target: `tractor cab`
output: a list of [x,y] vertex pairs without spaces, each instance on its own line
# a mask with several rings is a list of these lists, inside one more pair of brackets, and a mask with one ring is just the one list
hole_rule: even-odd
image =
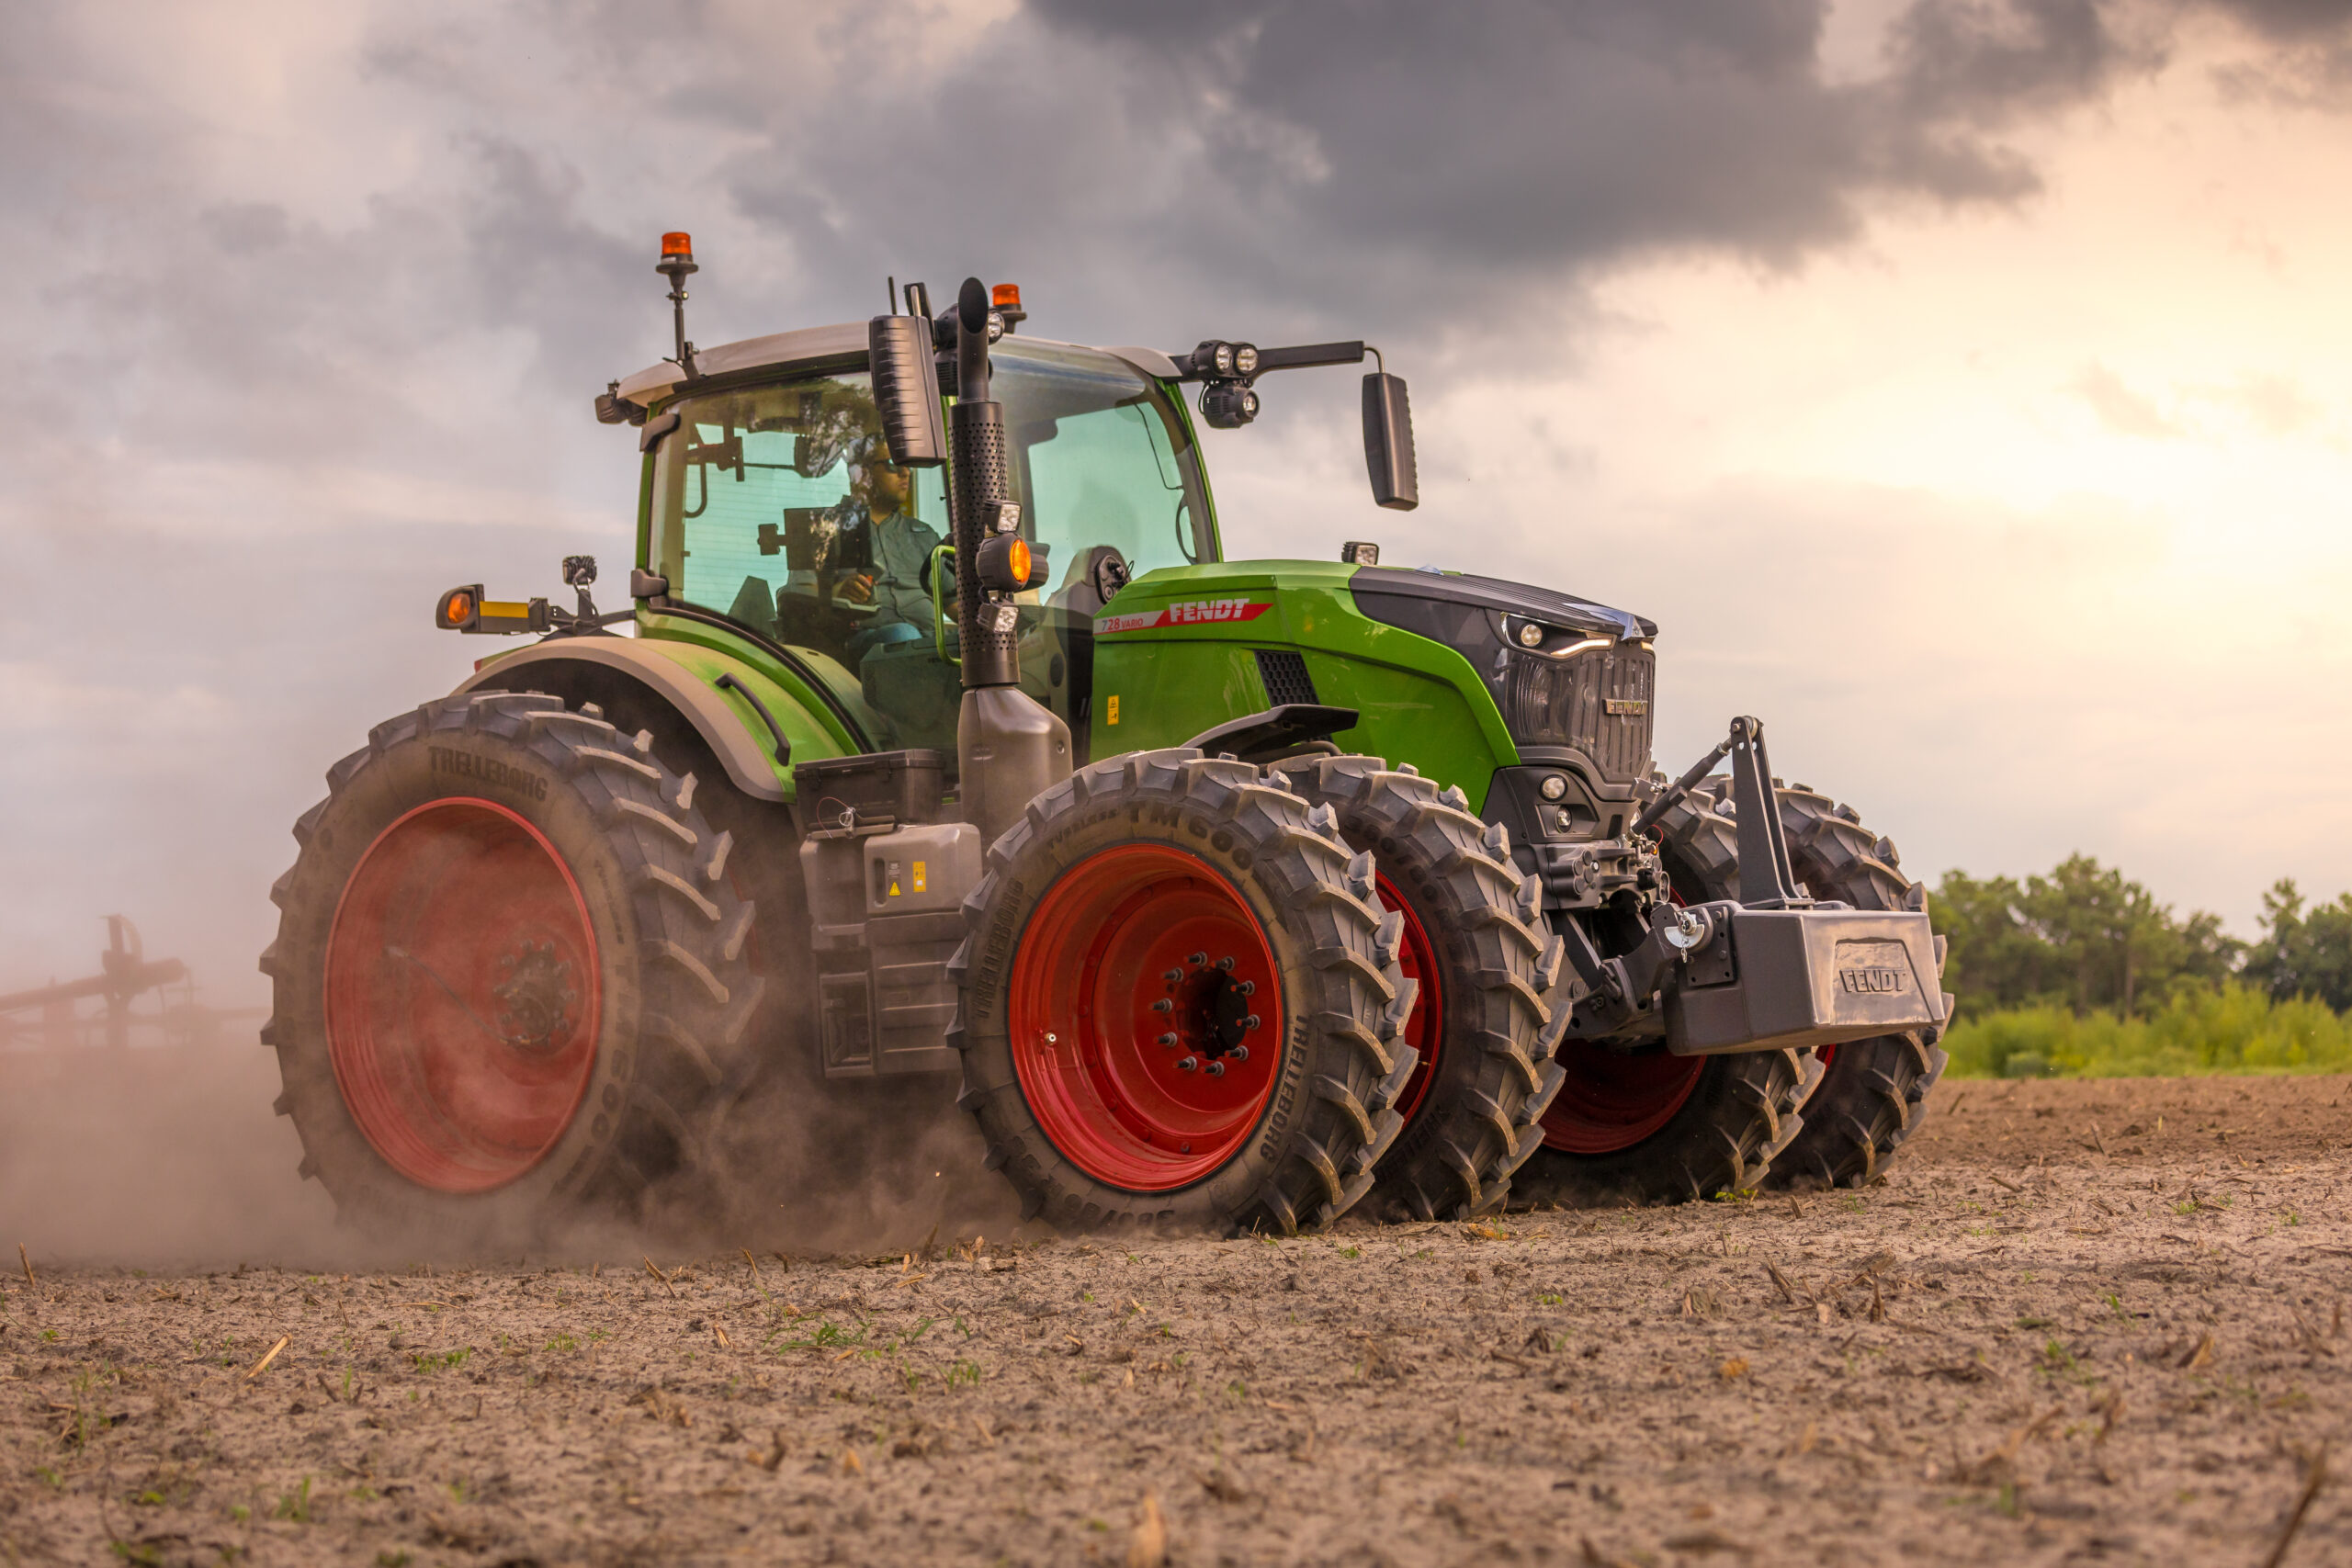
[[[730,344],[698,355],[702,376],[684,381],[668,363],[620,387],[621,398],[645,400],[645,569],[666,582],[666,607],[718,616],[792,656],[861,716],[877,750],[928,748],[954,755],[961,690],[946,468],[900,464],[886,438],[865,353],[865,327],[856,323]],[[1136,575],[1218,559],[1217,532],[1189,419],[1154,370],[1174,377],[1173,365],[1149,366],[1116,352],[1007,336],[993,348],[995,397],[1004,404],[1011,483],[1033,559],[1031,585],[1015,593],[1022,687],[1069,725],[1082,752],[1091,721],[1093,617]]]

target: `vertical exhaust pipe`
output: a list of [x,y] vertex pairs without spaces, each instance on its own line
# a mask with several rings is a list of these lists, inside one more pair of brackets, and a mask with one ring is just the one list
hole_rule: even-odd
[[983,548],[993,536],[1018,530],[1021,512],[1013,497],[1003,406],[991,397],[989,338],[989,290],[977,277],[965,280],[957,302],[957,400],[952,414],[950,448],[963,694],[958,724],[959,794],[963,815],[990,843],[1020,818],[1030,799],[1070,773],[1074,752],[1068,724],[1023,692],[1019,683],[1018,613],[1012,591],[987,586],[982,578]]

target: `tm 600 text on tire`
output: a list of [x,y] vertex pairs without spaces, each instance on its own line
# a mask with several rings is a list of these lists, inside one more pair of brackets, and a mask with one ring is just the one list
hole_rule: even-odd
[[1542,1143],[1537,1123],[1561,1082],[1562,1070],[1550,1059],[1566,1016],[1554,1017],[1553,992],[1565,951],[1540,910],[1540,881],[1512,866],[1507,830],[1473,816],[1458,788],[1442,791],[1410,767],[1390,770],[1377,758],[1319,755],[1279,762],[1273,771],[1309,802],[1332,807],[1344,842],[1375,856],[1375,894],[1383,908],[1403,917],[1402,971],[1419,988],[1404,1036],[1420,1060],[1396,1104],[1404,1128],[1380,1168],[1373,1201],[1389,1213],[1426,1219],[1464,1217],[1502,1208],[1515,1172]]
[[[1572,1039],[1563,1043],[1557,1059],[1566,1077],[1544,1120],[1544,1144],[1514,1184],[1529,1201],[1566,1203],[1688,1201],[1757,1188],[1804,1123],[1799,1109],[1822,1068],[1808,1050],[1767,1050],[1703,1056],[1679,1056],[1658,1047],[1626,1055]],[[1660,823],[1659,856],[1677,903],[1736,897],[1737,856],[1735,826],[1695,791],[1671,808]]]
[[1403,919],[1374,904],[1372,857],[1342,847],[1329,808],[1311,806],[1249,764],[1181,749],[1132,754],[1096,763],[1041,794],[988,852],[988,872],[964,906],[969,932],[955,963],[961,1009],[951,1040],[964,1053],[964,1105],[978,1115],[990,1163],[1020,1191],[1024,1211],[1068,1231],[1129,1225],[1293,1232],[1328,1223],[1363,1196],[1400,1123],[1392,1105],[1416,1062],[1400,1034],[1414,995],[1397,970]]
[[263,1035],[278,1052],[284,1088],[276,1108],[292,1118],[305,1147],[302,1172],[322,1180],[346,1216],[379,1229],[489,1245],[538,1240],[583,1208],[628,1213],[662,1180],[697,1167],[710,1097],[726,1077],[762,990],[742,956],[755,909],[725,879],[730,843],[693,809],[695,781],[664,769],[649,743],[550,695],[488,692],[431,703],[376,728],[367,745],[329,770],[329,796],[297,823],[298,862],[271,892],[281,911],[279,935],[261,961],[274,981],[275,1012]]

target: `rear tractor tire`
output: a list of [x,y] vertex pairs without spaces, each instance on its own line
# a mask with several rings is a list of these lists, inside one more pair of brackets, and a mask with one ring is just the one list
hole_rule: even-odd
[[482,693],[427,704],[376,728],[367,745],[329,770],[329,795],[297,822],[298,861],[271,891],[282,919],[260,967],[274,979],[274,1013],[262,1037],[278,1052],[284,1088],[275,1109],[292,1118],[305,1150],[300,1172],[323,1183],[345,1218],[379,1232],[475,1247],[550,1240],[572,1219],[637,1214],[661,1183],[700,1169],[713,1101],[732,1073],[763,988],[744,956],[755,908],[726,879],[730,838],[713,832],[693,804],[695,779],[673,774],[653,755],[649,735],[624,736],[591,705],[575,712],[549,694]]
[[[1515,1180],[1516,1200],[1575,1206],[1683,1202],[1757,1189],[1804,1123],[1798,1110],[1820,1076],[1821,1066],[1808,1050],[1769,1050],[1703,1056],[1678,1056],[1657,1045],[1630,1055],[1571,1038],[1562,1044],[1556,1059],[1566,1077],[1543,1121],[1544,1145]],[[1660,823],[1660,857],[1677,902],[1695,903],[1736,896],[1736,833],[1732,822],[1695,791],[1674,807]]]
[[1563,1079],[1551,1057],[1566,1014],[1553,999],[1566,944],[1552,933],[1540,908],[1541,882],[1512,866],[1507,830],[1473,816],[1458,788],[1442,791],[1408,767],[1392,770],[1377,758],[1321,755],[1278,763],[1272,773],[1311,803],[1331,807],[1345,843],[1375,857],[1375,896],[1384,908],[1403,918],[1402,973],[1418,985],[1418,998],[1403,1032],[1420,1059],[1396,1104],[1404,1128],[1381,1165],[1372,1202],[1385,1217],[1464,1218],[1502,1209],[1516,1172],[1543,1142],[1538,1122]]
[[953,964],[961,1007],[949,1040],[963,1053],[963,1105],[977,1115],[989,1154],[1021,1195],[1023,1213],[1069,1231],[1131,1227],[1290,1234],[1328,1224],[1363,1197],[1401,1122],[1392,1107],[1417,1060],[1401,1035],[1416,990],[1397,969],[1404,919],[1374,904],[1373,860],[1342,845],[1329,807],[1313,807],[1250,764],[1182,749],[1130,754],[1093,764],[1041,794],[988,852],[988,871],[963,908],[969,932]]

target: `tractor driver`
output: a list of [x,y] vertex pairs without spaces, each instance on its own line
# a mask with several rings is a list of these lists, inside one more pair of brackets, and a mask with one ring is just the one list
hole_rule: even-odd
[[[891,459],[888,447],[878,435],[865,444],[853,465],[851,493],[842,505],[842,528],[865,527],[872,546],[872,568],[842,583],[840,595],[854,603],[875,604],[877,612],[865,630],[878,634],[888,627],[906,626],[920,634],[929,631],[933,621],[932,597],[922,580],[930,553],[943,542],[941,535],[911,512],[912,481],[910,472]],[[903,639],[904,634],[866,637],[868,644]]]

